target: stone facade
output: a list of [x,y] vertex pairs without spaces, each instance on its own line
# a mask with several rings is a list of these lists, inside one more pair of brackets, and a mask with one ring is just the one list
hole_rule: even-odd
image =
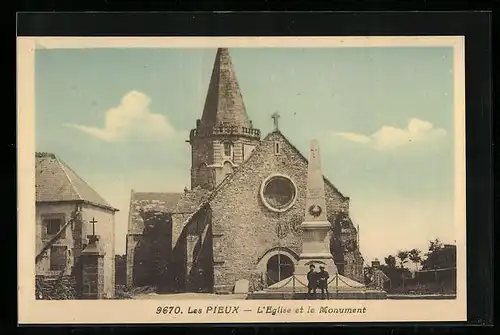
[[221,48],[217,52],[203,111],[202,118],[197,120],[195,129],[191,130],[189,140],[192,150],[191,179],[191,188],[201,187],[212,190],[229,174],[242,164],[259,142],[260,136],[260,130],[253,128],[252,121],[248,118],[232,62],[227,49]]
[[[262,277],[263,263],[269,253],[274,253],[278,249],[292,256],[292,261],[296,262],[301,251],[302,239],[300,225],[304,218],[307,175],[307,160],[278,132],[274,132],[261,142],[247,162],[218,189],[209,204],[212,210],[213,250],[214,260],[215,286],[223,290],[233,285],[235,281],[242,279],[253,279]],[[283,175],[289,177],[297,187],[297,197],[293,206],[282,214],[271,211],[264,206],[260,194],[262,182],[271,175]],[[329,182],[325,181],[325,190],[327,198],[327,211],[333,230],[337,215],[348,215],[348,199],[338,192]],[[348,262],[342,271],[348,276],[354,279],[360,278],[359,269],[362,265],[362,257],[356,262]],[[350,230],[355,235],[344,238],[356,239],[356,229],[351,223]],[[332,252],[338,256],[340,251],[332,244]],[[280,153],[275,152],[276,142],[280,147]],[[343,257],[350,257],[349,253]]]
[[50,235],[47,235],[47,227],[45,226],[47,219],[54,218],[61,218],[64,223],[70,219],[77,205],[82,208],[77,220],[67,226],[65,230],[55,242],[41,255],[41,259],[36,262],[36,274],[48,277],[60,276],[61,270],[51,270],[51,253],[58,247],[66,248],[67,252],[67,264],[64,270],[64,275],[68,275],[72,274],[83,249],[88,245],[89,237],[93,232],[90,222],[94,217],[97,222],[95,226],[95,234],[99,237],[106,254],[103,260],[104,264],[103,276],[104,274],[104,297],[109,298],[113,298],[115,289],[115,274],[114,257],[115,253],[114,230],[115,220],[113,211],[88,204],[77,204],[65,203],[61,204],[38,204],[36,209],[37,225],[36,247],[37,255],[50,240]]
[[[308,162],[306,158],[277,129],[261,140],[260,133],[248,118],[230,58],[227,49],[218,49],[202,117],[196,121],[196,126],[190,133],[189,142],[192,150],[191,189],[183,192],[168,207],[164,199],[169,193],[157,194],[146,201],[139,201],[132,191],[127,242],[127,277],[129,286],[135,286],[133,275],[135,245],[145,243],[143,233],[144,221],[141,217],[145,212],[160,210],[170,215],[172,252],[168,265],[174,292],[198,290],[221,292],[231,292],[237,280],[249,280],[251,290],[265,285],[269,262],[277,255],[289,260],[292,266],[297,263],[302,245],[302,232],[300,226],[304,218]],[[357,281],[363,281],[363,261],[358,244],[358,231],[349,217],[349,199],[340,193],[328,180],[324,178],[328,219],[331,224],[330,248],[340,273]],[[285,209],[276,211],[266,205],[261,196],[264,182],[273,176],[282,176],[293,184],[295,198]],[[204,277],[203,283],[199,280],[201,272]]]
[[[36,272],[38,282],[45,280],[52,281],[63,276],[73,276],[77,283],[81,278],[81,265],[80,260],[82,253],[89,244],[89,237],[94,234],[94,227],[90,222],[95,219],[95,232],[105,253],[102,263],[102,298],[113,298],[115,290],[115,214],[117,210],[111,206],[103,199],[82,179],[67,165],[58,159],[54,154],[44,153],[36,153],[36,159],[36,251],[37,255],[35,260]],[[81,297],[81,286],[78,282],[77,292]]]
[[[52,235],[47,234],[46,219],[61,219],[62,222],[67,222],[71,217],[77,208],[77,204],[65,203],[62,204],[38,204],[36,207],[36,251],[37,255],[41,252],[43,247],[50,241]],[[70,225],[67,228],[52,245],[56,247],[59,246],[67,248],[67,266],[65,267],[64,274],[69,275],[81,250],[82,223],[80,218]],[[48,248],[41,256],[40,260],[36,262],[36,274],[46,276],[57,276],[62,270],[51,270],[51,248]]]

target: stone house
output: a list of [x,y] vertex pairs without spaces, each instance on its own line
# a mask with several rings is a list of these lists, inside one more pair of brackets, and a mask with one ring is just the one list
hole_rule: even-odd
[[[302,236],[300,225],[304,218],[308,161],[278,128],[261,139],[260,129],[255,129],[247,114],[228,50],[218,49],[202,116],[197,122],[188,139],[191,146],[191,188],[178,193],[145,193],[132,191],[131,197],[127,243],[127,282],[129,286],[145,285],[148,281],[137,283],[137,269],[150,258],[150,253],[137,251],[162,242],[158,240],[160,234],[146,234],[150,213],[165,213],[162,228],[165,243],[170,246],[168,256],[160,266],[167,268],[163,283],[174,291],[187,291],[200,290],[219,293],[232,291],[237,280],[248,279],[252,290],[272,284],[292,275],[301,250]],[[357,281],[363,281],[363,261],[358,244],[358,231],[349,217],[349,199],[325,178],[325,185],[328,219],[332,225],[331,250],[340,273]]]
[[66,164],[52,153],[36,153],[36,254],[36,277],[49,281],[62,276],[75,276],[79,258],[88,245],[91,237],[96,234],[103,252],[103,298],[113,298],[115,289],[115,236],[115,214],[118,210],[109,204]]

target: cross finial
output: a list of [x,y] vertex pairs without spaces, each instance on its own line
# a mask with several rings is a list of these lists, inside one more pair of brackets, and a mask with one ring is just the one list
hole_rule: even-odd
[[94,217],[93,217],[91,221],[88,222],[91,223],[93,226],[93,234],[91,235],[95,236],[95,223],[97,223],[97,222]]
[[272,114],[271,118],[273,119],[274,125],[275,130],[278,130],[278,120],[280,116],[278,112],[276,112]]

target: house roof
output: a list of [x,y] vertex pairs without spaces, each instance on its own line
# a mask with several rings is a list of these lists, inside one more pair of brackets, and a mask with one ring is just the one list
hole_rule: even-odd
[[36,199],[36,203],[45,202],[68,202],[81,201],[116,211],[119,211],[112,206],[104,199],[73,170],[53,153],[36,153],[35,173]]
[[142,216],[142,212],[157,212],[172,213],[175,209],[178,203],[183,196],[183,193],[163,192],[136,192],[132,189],[131,194],[128,228],[129,233],[141,233],[144,228],[144,220]]
[[153,210],[165,212],[172,212],[181,198],[183,194],[181,193],[155,192],[133,192],[132,194],[131,201],[135,204],[140,206],[145,209],[149,210]]

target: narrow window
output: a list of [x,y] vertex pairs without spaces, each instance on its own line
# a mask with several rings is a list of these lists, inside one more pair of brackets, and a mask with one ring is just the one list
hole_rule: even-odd
[[274,146],[274,150],[275,154],[280,154],[280,144],[279,142],[275,142]]
[[231,143],[227,142],[225,142],[224,145],[224,156],[227,157],[231,157],[232,155],[232,147]]

